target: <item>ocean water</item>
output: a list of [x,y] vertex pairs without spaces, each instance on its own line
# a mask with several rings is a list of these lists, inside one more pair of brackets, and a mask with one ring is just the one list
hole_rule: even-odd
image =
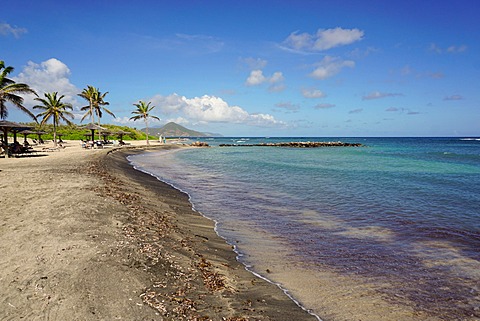
[[[364,292],[384,302],[404,306],[436,318],[467,319],[480,317],[480,139],[472,138],[211,138],[206,140],[213,148],[188,149],[177,151],[161,151],[129,157],[135,167],[149,173],[189,194],[194,208],[205,216],[217,221],[217,233],[234,245],[240,260],[254,272],[282,286],[293,298],[316,315],[328,310],[328,298],[333,301],[337,293]],[[364,144],[366,147],[331,147],[307,149],[270,147],[217,147],[221,143],[248,144],[289,141],[339,141]],[[334,288],[328,287],[325,277],[335,281]],[[341,297],[355,302],[356,295]]]

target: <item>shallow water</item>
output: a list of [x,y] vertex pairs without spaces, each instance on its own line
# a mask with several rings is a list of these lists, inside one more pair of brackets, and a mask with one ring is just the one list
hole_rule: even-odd
[[[340,141],[365,144],[366,148],[336,147],[308,149],[265,147],[219,147],[158,152],[129,157],[135,166],[188,193],[196,210],[217,222],[217,232],[237,248],[243,262],[256,272],[279,283],[315,314],[332,313],[326,305],[336,292],[355,293],[339,299],[354,301],[359,293],[393,304],[436,318],[468,319],[480,316],[479,282],[480,276],[480,140],[453,138],[347,138],[340,139],[295,138],[221,138],[206,141],[213,146],[223,143],[253,144],[259,142],[292,141]],[[333,289],[325,285],[326,274],[328,279],[339,278]],[[358,305],[364,304],[359,297]]]

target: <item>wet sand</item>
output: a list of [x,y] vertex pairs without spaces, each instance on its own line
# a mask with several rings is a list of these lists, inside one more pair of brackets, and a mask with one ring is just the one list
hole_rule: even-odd
[[141,150],[124,149],[113,152],[109,150],[83,150],[75,141],[65,143],[66,149],[53,152],[41,151],[32,157],[0,159],[0,204],[1,208],[0,245],[2,256],[0,263],[0,319],[59,320],[316,320],[287,297],[278,287],[252,275],[236,259],[231,247],[214,232],[213,222],[193,211],[186,195],[148,175],[134,170],[125,160],[126,154],[140,152]]

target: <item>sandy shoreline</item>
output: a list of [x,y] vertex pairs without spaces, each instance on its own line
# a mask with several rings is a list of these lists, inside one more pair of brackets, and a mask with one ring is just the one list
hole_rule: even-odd
[[107,154],[108,150],[82,150],[78,142],[68,142],[65,149],[54,152],[39,152],[47,156],[0,159],[0,203],[2,215],[0,234],[2,257],[0,265],[1,298],[0,303],[0,319],[61,320],[310,320],[317,319],[298,307],[277,287],[254,276],[236,261],[234,251],[214,231],[212,222],[193,211],[186,195],[146,174],[134,170],[125,160],[125,154],[137,152],[129,149]]

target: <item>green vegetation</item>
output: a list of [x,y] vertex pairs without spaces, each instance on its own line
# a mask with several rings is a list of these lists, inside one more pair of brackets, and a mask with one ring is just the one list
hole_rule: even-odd
[[159,120],[160,119],[156,116],[150,114],[151,112],[155,107],[156,106],[150,106],[151,102],[145,103],[146,102],[140,100],[138,104],[134,104],[137,108],[138,109],[132,112],[135,116],[133,116],[129,119],[136,121],[135,120],[143,119],[145,123],[146,127],[145,129],[146,133],[146,142],[148,146],[149,144],[148,123],[148,118],[151,118]]
[[7,109],[6,102],[9,102],[27,114],[35,120],[35,116],[28,109],[23,106],[23,98],[17,94],[32,93],[36,95],[35,91],[30,88],[27,84],[17,83],[7,76],[15,69],[10,66],[5,66],[4,61],[0,61],[0,119],[6,119],[8,115],[8,111]]
[[32,108],[36,109],[40,109],[44,111],[37,115],[37,118],[41,116],[43,117],[40,123],[41,126],[46,124],[49,119],[53,119],[53,136],[54,146],[57,146],[57,128],[61,120],[65,121],[67,124],[72,125],[71,121],[68,118],[74,119],[74,115],[69,111],[74,109],[71,105],[72,104],[64,103],[61,101],[64,97],[64,95],[57,98],[57,92],[51,93],[45,93],[46,99],[39,98],[35,98],[35,100],[39,101],[42,105],[37,105]]
[[116,116],[108,109],[104,106],[110,103],[103,100],[108,93],[108,92],[102,94],[99,89],[89,85],[78,95],[89,102],[89,105],[82,107],[80,111],[87,111],[84,115],[81,120],[82,121],[90,115],[92,125],[95,121],[95,113],[98,117],[98,123],[99,125],[102,115],[102,110],[114,117]]
[[[61,136],[62,140],[86,140],[85,134],[91,133],[89,130],[83,129],[81,125],[59,125],[56,130],[57,136]],[[130,133],[123,136],[123,140],[146,140],[146,135],[139,130],[126,126],[111,125],[107,124],[102,124],[102,128],[103,127],[113,134],[108,138],[112,140],[119,138],[115,133],[121,131]],[[43,131],[47,133],[42,135],[42,140],[53,140],[53,124],[46,124],[42,126],[34,122],[29,123],[21,123],[31,127],[33,131]],[[37,139],[39,135],[31,134],[26,137],[33,139]],[[156,137],[150,136],[149,139],[156,139]]]

